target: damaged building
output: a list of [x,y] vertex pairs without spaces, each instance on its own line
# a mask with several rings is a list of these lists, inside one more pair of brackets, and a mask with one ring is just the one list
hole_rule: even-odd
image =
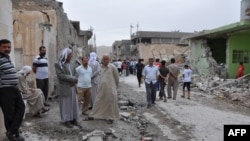
[[132,58],[130,51],[131,44],[131,40],[120,40],[118,41],[119,40],[115,41],[112,45],[112,56],[113,60],[117,60],[119,59],[123,60],[128,59],[134,59],[136,58]]
[[190,41],[191,54],[190,55],[190,63],[192,64],[193,68],[198,74],[211,75],[217,75],[224,78],[235,78],[237,73],[238,67],[240,62],[243,62],[245,65],[245,74],[250,73],[250,69],[248,66],[250,62],[250,50],[249,46],[250,42],[249,37],[250,39],[250,17],[248,13],[247,15],[247,10],[250,6],[250,0],[241,0],[241,21],[220,27],[211,30],[207,30],[197,33],[194,35],[184,38]]
[[[54,63],[57,61],[58,55],[63,48],[68,47],[73,48],[74,54],[74,59],[84,55],[89,54],[90,49],[88,49],[88,41],[92,36],[92,30],[80,30],[80,21],[70,21],[67,16],[63,9],[63,3],[55,0],[2,0],[0,6],[0,37],[1,39],[5,38],[10,40],[12,43],[12,51],[10,55],[12,61],[15,65],[16,70],[19,70],[22,66],[27,65],[32,66],[33,61],[35,57],[39,54],[39,47],[44,45],[47,49],[47,53],[49,69],[49,95],[53,94],[55,84],[56,76],[54,68]],[[0,138],[3,132],[4,134],[3,119],[2,113],[0,110]],[[34,74],[31,75],[32,80],[34,80]]]
[[54,68],[54,64],[57,60],[58,55],[63,48],[68,47],[73,48],[74,52],[74,58],[88,54],[88,41],[92,35],[92,30],[80,30],[80,21],[70,21],[67,16],[63,9],[63,3],[52,0],[34,0],[30,1],[24,0],[13,0],[13,36],[15,47],[15,60],[16,68],[19,69],[25,65],[32,65],[33,60],[35,56],[39,54],[39,47],[44,45],[47,49],[47,53],[49,69],[49,82],[50,80],[49,94],[51,95],[54,89],[55,72]]
[[156,58],[167,60],[174,57],[177,58],[182,54],[185,56],[189,53],[188,48],[188,42],[180,39],[184,37],[193,34],[191,33],[177,31],[169,32],[143,31],[137,31],[137,32],[131,35],[131,43],[132,41],[131,50],[131,56],[134,56],[134,58],[142,58],[147,59],[151,57]]

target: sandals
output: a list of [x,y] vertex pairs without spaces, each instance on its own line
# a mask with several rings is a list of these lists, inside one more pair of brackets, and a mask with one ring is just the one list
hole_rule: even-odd
[[94,120],[94,117],[85,117],[83,120],[83,121]]
[[49,111],[51,109],[47,108],[43,108],[41,112],[41,113],[45,113]]

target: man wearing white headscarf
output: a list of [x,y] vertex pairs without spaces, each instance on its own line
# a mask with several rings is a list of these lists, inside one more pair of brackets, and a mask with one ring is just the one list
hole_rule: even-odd
[[59,58],[59,62],[55,63],[55,68],[58,80],[58,83],[56,88],[56,92],[59,96],[60,101],[59,102],[60,112],[61,118],[64,123],[65,127],[72,128],[73,126],[74,125],[80,127],[78,123],[77,122],[79,118],[79,111],[78,100],[76,92],[76,88],[77,78],[74,74],[74,69],[70,63],[70,61],[72,57],[72,49],[68,48],[65,48],[61,53]]
[[89,63],[88,63],[89,65],[92,69],[91,86],[92,84],[91,93],[91,101],[90,106],[91,104],[91,109],[92,109],[94,101],[95,101],[95,98],[97,94],[98,83],[101,70],[101,68],[99,62],[97,60],[97,54],[95,52],[91,52],[90,54]]
[[32,69],[30,66],[23,66],[21,70],[18,72],[17,72],[19,80],[18,85],[19,90],[21,91],[23,95],[23,99],[26,99],[29,107],[29,111],[33,116],[37,117],[41,117],[41,113],[47,112],[49,109],[44,107],[46,106],[43,104],[45,103],[45,99],[42,91],[41,90],[41,89],[30,88],[28,85],[27,77],[30,73]]
[[120,115],[119,112],[117,94],[117,89],[119,82],[119,75],[118,71],[114,65],[110,63],[110,59],[108,55],[104,54],[102,59],[103,63],[101,67],[100,80],[99,79],[98,93],[94,102],[92,112],[91,110],[90,116],[85,120],[100,119],[107,119],[108,123],[112,123],[114,119],[115,120],[119,119]]

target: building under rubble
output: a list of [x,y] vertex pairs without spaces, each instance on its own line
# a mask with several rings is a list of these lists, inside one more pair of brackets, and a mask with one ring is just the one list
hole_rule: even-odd
[[210,30],[206,30],[191,36],[183,38],[190,41],[190,47],[191,51],[190,56],[190,62],[193,66],[194,70],[200,74],[211,75],[218,75],[222,77],[229,78],[235,78],[238,70],[239,62],[243,62],[245,65],[245,74],[250,73],[250,66],[249,68],[250,60],[250,27],[250,0],[241,0],[241,21],[227,25]]
[[140,58],[146,59],[151,58],[156,58],[168,60],[171,58],[178,56],[181,54],[187,54],[188,42],[180,39],[184,37],[193,34],[191,33],[177,31],[169,32],[146,31],[137,31],[137,32],[131,35],[131,39],[127,40],[115,41],[112,46],[112,53],[113,59],[117,60],[118,59],[129,59],[136,60]]

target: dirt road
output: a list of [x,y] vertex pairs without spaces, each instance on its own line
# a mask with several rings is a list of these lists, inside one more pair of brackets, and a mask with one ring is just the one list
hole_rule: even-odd
[[[56,99],[50,101],[51,106],[49,111],[44,118],[34,118],[27,115],[23,123],[21,130],[27,141],[62,141],[60,140],[69,141],[81,141],[83,136],[95,130],[100,130],[104,131],[111,130],[115,131],[113,135],[109,135],[106,140],[109,141],[140,141],[142,137],[152,137],[156,141],[215,141],[223,141],[223,124],[250,124],[249,116],[250,116],[249,108],[245,108],[234,103],[231,103],[225,100],[204,93],[196,92],[192,92],[191,100],[181,98],[179,93],[176,101],[168,99],[166,103],[162,101],[156,101],[156,105],[149,109],[146,108],[145,88],[143,84],[141,88],[138,87],[135,75],[121,78],[118,90],[119,100],[129,101],[133,104],[132,110],[121,110],[121,113],[133,113],[136,115],[137,119],[125,120],[119,120],[112,124],[108,124],[105,120],[82,121],[83,117],[81,117],[80,123],[83,128],[81,129],[74,127],[73,129],[69,129],[63,126],[60,120],[58,102]],[[145,120],[148,124],[145,132],[142,133],[137,127],[138,119]]]

